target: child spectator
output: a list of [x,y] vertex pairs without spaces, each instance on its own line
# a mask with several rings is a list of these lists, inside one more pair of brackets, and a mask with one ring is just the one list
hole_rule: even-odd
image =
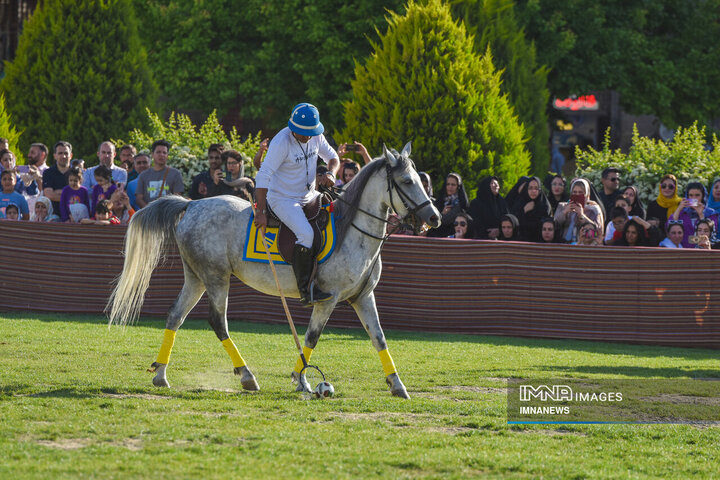
[[2,185],[2,194],[0,197],[0,211],[5,216],[5,211],[8,205],[13,204],[19,208],[21,218],[24,220],[29,220],[29,208],[25,197],[21,194],[15,191],[17,177],[14,170],[4,170],[0,175],[0,181]]
[[615,198],[614,207],[610,214],[614,217],[610,218],[611,221],[607,224],[605,237],[604,240],[606,244],[610,243],[613,239],[616,230],[615,221],[618,217],[616,209],[621,207],[627,214],[626,218],[622,223],[630,219],[634,218],[630,213],[631,208],[628,199],[622,196]]
[[475,219],[475,238],[482,239],[497,239],[499,235],[500,219],[503,215],[510,213],[506,202],[500,193],[500,185],[499,178],[495,176],[485,178],[478,183],[477,196],[470,204],[468,213]]
[[112,212],[112,205],[111,201],[107,199],[104,199],[99,201],[96,207],[96,212],[94,218],[83,218],[79,223],[86,224],[104,225],[121,224],[120,220]]
[[49,198],[43,196],[39,196],[36,200],[34,208],[34,212],[31,217],[31,221],[40,222],[56,222],[60,221],[59,217],[53,213],[52,203]]
[[683,241],[684,233],[683,225],[679,223],[673,223],[675,220],[671,220],[667,230],[667,236],[664,240],[660,242],[659,246],[666,248],[683,248],[682,241]]
[[639,196],[637,188],[634,186],[629,186],[624,188],[621,192],[621,196],[627,199],[630,206],[629,216],[630,215],[634,217],[646,218],[646,210]]
[[90,210],[90,214],[94,215],[96,206],[99,201],[111,198],[112,194],[118,189],[112,177],[112,170],[104,165],[100,165],[95,168],[93,172],[96,183],[92,188]]
[[500,234],[497,240],[510,241],[520,241],[519,227],[519,223],[518,218],[511,214],[507,214],[502,217],[500,223]]
[[19,211],[18,206],[12,203],[6,206],[5,211],[5,219],[10,220],[15,220],[15,221],[19,220]]
[[68,170],[66,174],[68,185],[64,187],[61,193],[60,206],[60,218],[62,222],[71,222],[78,223],[83,219],[89,218],[90,206],[90,201],[88,192],[86,188],[82,186],[83,174],[79,168],[75,167]]
[[127,193],[123,190],[117,189],[111,196],[110,200],[112,204],[112,214],[119,218],[121,224],[128,224],[128,223],[135,212],[130,203],[130,199]]

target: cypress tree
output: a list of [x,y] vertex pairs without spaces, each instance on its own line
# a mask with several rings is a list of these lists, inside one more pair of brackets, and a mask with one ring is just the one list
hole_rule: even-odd
[[482,53],[491,48],[496,67],[503,70],[501,91],[508,94],[510,101],[524,126],[528,136],[526,147],[531,155],[531,171],[542,178],[547,173],[549,166],[549,130],[547,112],[549,97],[547,82],[548,68],[537,65],[534,43],[527,41],[515,15],[514,0],[455,0],[452,13],[463,20],[469,33],[474,35],[476,52]]
[[21,134],[14,126],[10,115],[6,108],[6,103],[4,94],[0,93],[0,138],[4,138],[8,139],[9,148],[14,154],[19,164],[24,163],[24,157],[18,149],[18,142]]
[[37,141],[50,145],[61,139],[69,141],[73,144],[75,157],[85,155],[87,159],[93,159],[98,143],[113,137],[117,138],[133,128],[144,126],[146,120],[145,107],[153,107],[156,90],[151,78],[146,56],[137,31],[137,24],[131,0],[54,0],[41,3],[26,24],[20,38],[15,60],[6,65],[7,76],[0,84],[0,90],[7,94],[7,109],[12,113],[17,126],[24,130],[21,145],[23,149]]
[[387,31],[373,47],[374,51],[364,64],[357,63],[352,87],[353,99],[345,104],[345,121],[347,126],[343,133],[344,139],[361,141],[373,152],[381,151],[383,143],[400,149],[406,141],[412,141],[413,158],[419,169],[427,171],[437,186],[450,171],[459,172],[470,189],[484,176],[494,174],[502,178],[506,189],[529,170],[529,156],[524,147],[525,133],[506,97],[500,93],[500,74],[494,69],[489,49],[480,57],[474,53],[472,39],[466,35],[464,26],[453,21],[449,7],[437,0],[430,0],[425,4],[409,2],[405,16],[390,12]]

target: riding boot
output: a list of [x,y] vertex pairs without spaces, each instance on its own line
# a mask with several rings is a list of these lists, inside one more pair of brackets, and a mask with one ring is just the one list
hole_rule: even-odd
[[294,248],[294,253],[292,266],[295,274],[302,303],[306,306],[310,306],[314,303],[326,301],[332,297],[332,295],[321,291],[315,284],[312,278],[316,263],[312,249],[296,244]]

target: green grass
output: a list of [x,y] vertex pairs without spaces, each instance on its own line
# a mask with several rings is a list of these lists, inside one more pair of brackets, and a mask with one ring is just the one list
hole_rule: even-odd
[[297,353],[288,327],[236,322],[231,324],[231,335],[261,385],[260,393],[244,393],[221,344],[205,322],[188,321],[178,333],[168,372],[171,389],[153,388],[147,368],[155,359],[162,339],[163,321],[146,319],[128,329],[108,328],[102,318],[26,314],[0,316],[0,479],[54,478],[465,478],[475,476],[526,478],[718,478],[720,430],[717,426],[665,425],[507,426],[506,421],[506,377],[556,378],[561,377],[664,379],[719,377],[718,351],[637,346],[589,342],[387,332],[389,349],[412,398],[406,401],[389,396],[379,359],[364,330],[328,329],[321,339],[312,360],[322,368],[336,388],[336,397],[326,400],[303,400],[288,380]]

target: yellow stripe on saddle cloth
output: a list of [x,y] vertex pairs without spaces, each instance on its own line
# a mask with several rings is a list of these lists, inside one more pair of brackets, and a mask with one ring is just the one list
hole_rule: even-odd
[[[268,263],[267,255],[262,242],[260,229],[255,226],[254,221],[254,211],[250,216],[247,229],[246,242],[246,247],[243,254],[243,260],[264,263]],[[321,243],[320,252],[318,255],[318,263],[321,263],[328,259],[334,250],[335,238],[335,217],[330,204],[321,207],[329,213],[329,220],[325,228],[321,233]],[[279,227],[268,227],[266,230],[266,237],[273,263],[280,264],[287,264],[280,254],[276,240],[279,232]]]

